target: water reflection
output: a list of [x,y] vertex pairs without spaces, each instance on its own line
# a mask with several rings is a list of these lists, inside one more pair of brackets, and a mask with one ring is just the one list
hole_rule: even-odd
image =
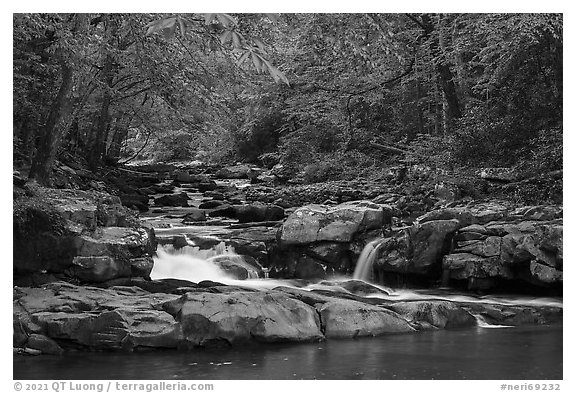
[[354,340],[332,340],[323,343],[268,345],[212,350],[200,350],[188,352],[168,351],[129,354],[123,353],[80,353],[57,357],[14,357],[14,379],[223,379],[230,380],[247,379],[251,380],[268,379],[455,379],[562,379],[562,326],[545,326],[539,327],[504,329],[480,329],[423,332],[415,334],[394,335]]

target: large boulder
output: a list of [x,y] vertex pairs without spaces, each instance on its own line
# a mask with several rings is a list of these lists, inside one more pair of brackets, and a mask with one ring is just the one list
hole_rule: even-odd
[[89,349],[131,349],[135,347],[147,347],[176,348],[181,336],[178,324],[171,315],[161,310],[161,306],[164,302],[176,299],[179,296],[159,293],[151,294],[136,287],[118,287],[107,289],[88,287],[80,287],[60,282],[46,285],[41,288],[16,288],[14,295],[15,323],[27,333],[32,332],[43,335],[59,343]]
[[366,304],[350,300],[334,300],[325,303],[318,307],[324,329],[325,334],[327,338],[348,338],[362,336],[374,336],[392,333],[402,333],[411,332],[415,330],[410,323],[393,311],[380,307]]
[[178,299],[164,304],[164,309],[176,318],[180,322],[185,342],[192,346],[205,346],[221,342],[232,344],[254,340],[267,342],[290,341],[312,341],[324,338],[320,328],[320,321],[315,309],[284,294],[272,292],[233,292],[224,294],[210,293],[187,293]]
[[322,241],[341,242],[350,242],[358,234],[373,229],[381,228],[384,224],[384,212],[381,206],[368,201],[355,201],[340,204],[336,206],[316,205],[309,205],[299,208],[290,215],[284,223],[280,231],[279,239],[283,245],[306,244]]

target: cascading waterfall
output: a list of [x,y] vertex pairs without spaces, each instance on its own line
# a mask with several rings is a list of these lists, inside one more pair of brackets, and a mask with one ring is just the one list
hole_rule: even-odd
[[175,248],[171,245],[158,246],[157,257],[154,258],[154,267],[151,273],[151,279],[172,278],[184,279],[195,282],[206,280],[219,281],[235,279],[223,269],[221,266],[229,264],[243,268],[247,271],[248,279],[259,279],[258,269],[245,261],[243,256],[236,254],[233,247],[225,245],[223,242],[210,249],[203,250],[191,243],[189,245],[179,248]]
[[164,248],[159,246],[157,251],[157,255],[154,259],[154,266],[150,275],[153,280],[168,278],[175,278],[195,282],[199,282],[204,280],[219,281],[228,280],[232,278],[216,265],[203,258],[199,258],[184,252],[175,254]]
[[386,239],[378,238],[368,243],[364,248],[358,260],[352,278],[365,281],[370,280],[372,266],[378,254],[378,250],[385,240]]

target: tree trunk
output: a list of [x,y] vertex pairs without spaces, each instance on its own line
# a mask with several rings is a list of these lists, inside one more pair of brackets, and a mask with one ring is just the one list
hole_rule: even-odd
[[[430,49],[437,62],[436,69],[447,107],[447,113],[448,117],[447,121],[447,125],[449,128],[453,120],[462,117],[462,113],[456,87],[454,75],[450,67],[450,63],[441,52],[440,48],[438,35],[440,33],[435,27],[430,15],[424,14],[421,17],[421,24],[424,30],[425,36],[430,39]],[[435,31],[437,34],[433,34]]]
[[67,65],[65,60],[61,58],[60,61],[62,80],[58,93],[51,106],[48,116],[44,125],[41,129],[41,138],[30,169],[29,178],[35,180],[44,185],[50,185],[50,178],[58,147],[63,133],[72,111],[72,103],[69,96],[72,90],[73,75],[71,67]]
[[120,158],[122,142],[126,139],[131,119],[132,118],[128,118],[128,120],[124,120],[122,115],[119,115],[119,119],[117,125],[113,134],[110,146],[107,152],[107,158],[112,162],[118,162],[119,158]]
[[[104,87],[102,102],[96,126],[94,131],[95,135],[94,142],[90,151],[88,162],[91,170],[97,169],[102,163],[105,154],[106,146],[106,135],[110,120],[110,115],[109,111],[112,98],[110,90],[113,84],[114,74],[114,56],[110,53],[108,49],[105,49],[106,53],[105,60],[101,75],[101,80]],[[117,24],[113,15],[108,15],[105,19],[106,26],[107,44],[111,45],[115,37],[117,29]]]

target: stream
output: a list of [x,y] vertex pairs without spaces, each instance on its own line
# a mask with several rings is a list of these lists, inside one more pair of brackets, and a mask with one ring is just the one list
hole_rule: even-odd
[[[223,380],[296,379],[477,379],[538,380],[563,378],[563,330],[561,325],[516,327],[492,325],[477,316],[477,326],[473,328],[449,330],[432,330],[413,333],[299,344],[260,344],[227,348],[198,349],[193,351],[159,350],[130,353],[68,353],[64,356],[14,357],[13,379],[142,379]],[[169,245],[159,245],[151,277],[155,279],[176,278],[197,282],[208,280],[257,290],[270,289],[279,286],[292,287],[307,290],[333,290],[339,279],[351,279],[351,277],[342,277],[321,283],[290,280],[255,278],[253,273],[247,280],[237,280],[212,263],[213,258],[224,255],[236,256],[235,250],[219,242],[220,236],[230,234],[230,220],[213,220],[197,225],[181,225],[182,217],[190,208],[171,208],[152,209],[141,218],[154,226],[158,237],[186,235],[188,244],[177,249]],[[413,290],[380,287],[384,292],[366,296],[392,300],[414,300],[439,299],[470,303],[482,303],[562,307],[562,298],[542,298],[522,296],[477,296],[446,289]],[[213,238],[216,246],[202,249],[189,240],[189,235]],[[202,194],[189,193],[192,206],[198,206],[202,199]]]

